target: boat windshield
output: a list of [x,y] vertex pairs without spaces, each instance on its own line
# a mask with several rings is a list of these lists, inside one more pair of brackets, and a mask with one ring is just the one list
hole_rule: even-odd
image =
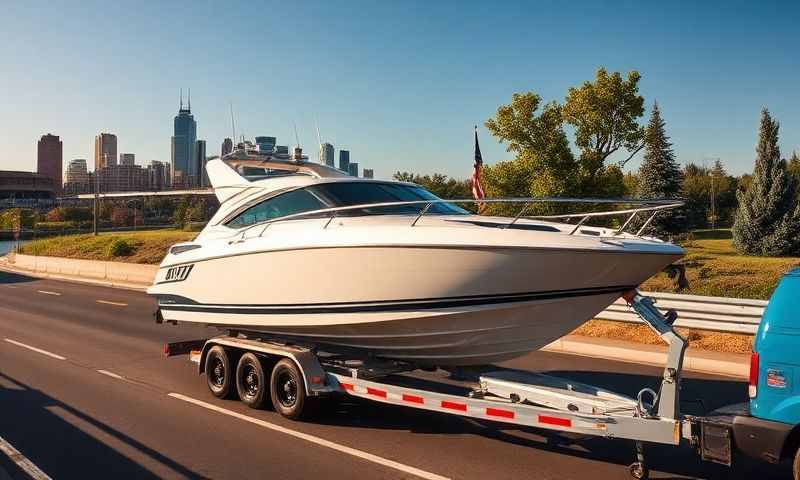
[[[343,207],[362,204],[382,203],[412,201],[439,200],[437,196],[419,186],[376,182],[333,182],[310,186],[306,189],[332,207]],[[339,212],[336,216],[354,216],[374,214],[417,214],[426,206],[422,204],[369,208]],[[426,213],[431,214],[468,214],[469,212],[453,204],[441,203],[431,204]]]
[[[376,182],[335,182],[314,185],[289,191],[264,200],[248,208],[226,223],[227,227],[238,228],[295,214],[330,208],[367,204],[412,201],[439,200],[436,196],[419,186]],[[383,214],[417,214],[425,207],[425,203],[419,204],[357,209],[337,212],[336,216],[357,216]],[[426,214],[436,214],[457,215],[470,213],[456,205],[440,203],[431,205]]]

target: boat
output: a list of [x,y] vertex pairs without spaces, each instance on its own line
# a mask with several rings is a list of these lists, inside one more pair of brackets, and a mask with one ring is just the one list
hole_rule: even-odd
[[[475,214],[459,206],[473,200],[443,200],[414,183],[355,178],[332,167],[306,161],[300,156],[287,161],[241,151],[207,162],[208,175],[221,207],[193,241],[171,246],[148,293],[157,297],[159,322],[205,324],[242,335],[312,345],[333,352],[348,352],[421,366],[457,366],[482,365],[511,359],[538,349],[574,330],[633,288],[683,256],[684,250],[670,243],[626,231],[634,217],[652,219],[659,211],[679,205],[675,202],[563,199],[485,199],[482,205],[505,201],[524,207],[514,218]],[[626,203],[628,209],[538,217],[525,217],[522,210],[542,201],[576,204]],[[592,220],[613,215],[630,216],[621,228],[587,226]],[[256,178],[246,179],[240,172],[262,170]]]

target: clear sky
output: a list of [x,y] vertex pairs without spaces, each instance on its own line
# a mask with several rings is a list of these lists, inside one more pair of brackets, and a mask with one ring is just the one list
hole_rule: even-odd
[[[385,179],[398,169],[426,173],[437,171],[466,179],[472,163],[472,125],[480,125],[516,92],[534,90],[546,100],[562,100],[568,88],[592,78],[598,65],[625,72],[634,68],[642,73],[641,91],[649,107],[658,99],[680,163],[719,156],[733,173],[751,171],[760,109],[766,105],[781,123],[781,146],[786,156],[800,145],[800,2],[609,2],[444,2],[278,2],[227,4],[216,2],[74,2],[6,2],[0,22],[0,169],[35,170],[36,140],[47,131],[62,136],[65,160],[87,157],[91,169],[94,135],[103,130],[119,135],[119,151],[136,153],[137,163],[169,159],[173,116],[177,113],[179,88],[192,88],[192,110],[198,122],[198,138],[207,139],[209,154],[218,153],[221,140],[231,132],[229,102],[234,105],[240,135],[276,135],[280,144],[294,144],[294,123],[305,151],[318,158],[315,118],[323,140],[351,150],[351,159]],[[481,126],[480,133],[484,160],[489,163],[512,158]]]

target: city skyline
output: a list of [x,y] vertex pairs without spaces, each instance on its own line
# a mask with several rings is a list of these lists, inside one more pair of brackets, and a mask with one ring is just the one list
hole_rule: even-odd
[[[439,172],[464,179],[470,175],[472,126],[478,124],[485,161],[491,164],[514,157],[480,126],[517,92],[534,90],[546,100],[562,101],[568,88],[590,79],[601,64],[612,71],[638,70],[648,110],[658,100],[679,160],[699,162],[706,157],[721,157],[732,174],[752,171],[760,108],[766,105],[781,124],[781,148],[785,155],[800,147],[800,93],[795,86],[800,70],[795,56],[778,54],[795,43],[793,21],[800,10],[799,4],[684,4],[608,9],[592,3],[577,2],[578,15],[558,3],[542,9],[511,1],[499,9],[473,2],[454,9],[452,4],[370,5],[331,6],[322,2],[277,6],[270,18],[240,17],[236,7],[219,8],[209,3],[188,8],[145,2],[133,12],[121,5],[97,5],[87,1],[56,15],[44,7],[19,3],[8,5],[5,35],[26,41],[0,42],[0,51],[8,62],[2,85],[12,96],[0,108],[0,151],[5,152],[2,169],[32,170],[37,152],[30,146],[47,130],[62,136],[65,158],[86,158],[95,132],[112,130],[125,139],[119,148],[145,159],[169,160],[169,147],[161,133],[170,128],[177,85],[190,85],[197,99],[191,108],[202,121],[203,138],[215,144],[232,135],[230,105],[234,106],[237,134],[251,137],[262,130],[294,140],[293,121],[305,150],[316,156],[316,119],[324,142],[358,142],[358,158],[387,173],[398,166],[421,174]],[[250,52],[246,71],[231,71],[231,54],[256,43],[269,48]],[[241,27],[227,36],[208,38],[196,33],[216,28],[222,22]],[[303,42],[295,43],[288,17],[305,23]],[[101,10],[106,18],[126,17],[124,29],[95,19]],[[336,23],[340,35],[323,36],[322,21]],[[397,136],[416,139],[401,150],[395,148]],[[132,60],[147,58],[140,69],[129,69]],[[627,167],[638,168],[641,153]],[[32,35],[44,21],[49,29]],[[324,77],[312,73],[320,68],[329,73]]]

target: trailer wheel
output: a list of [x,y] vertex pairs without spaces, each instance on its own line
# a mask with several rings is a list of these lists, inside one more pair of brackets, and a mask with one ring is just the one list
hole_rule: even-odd
[[211,392],[217,397],[223,399],[230,398],[232,390],[231,385],[232,370],[228,353],[221,345],[215,345],[208,351],[205,361],[205,370],[208,386]]
[[255,354],[249,352],[243,354],[239,360],[236,370],[236,387],[239,397],[243,403],[252,408],[257,409],[262,407],[268,395],[268,386],[263,367],[260,360]]
[[795,452],[793,464],[793,476],[794,480],[800,480],[800,448],[798,448]]
[[275,410],[283,416],[293,420],[298,420],[309,417],[313,413],[314,399],[308,397],[302,375],[298,367],[292,360],[285,358],[276,363],[271,374],[270,389],[271,400]]
[[649,478],[649,469],[646,468],[643,463],[639,462],[634,462],[629,467],[629,472],[632,477],[638,480],[645,480]]

